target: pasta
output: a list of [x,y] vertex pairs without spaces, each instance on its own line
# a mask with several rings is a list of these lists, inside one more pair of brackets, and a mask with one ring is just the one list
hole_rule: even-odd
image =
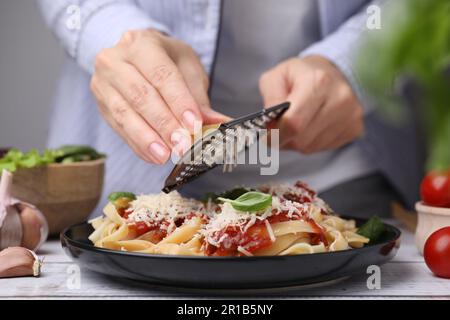
[[113,200],[105,206],[103,216],[89,221],[94,230],[89,239],[97,247],[115,250],[152,254],[204,256],[263,256],[308,254],[337,251],[363,247],[370,240],[359,234],[354,221],[343,219],[334,214],[327,204],[302,182],[298,182],[294,185],[271,185],[258,187],[255,192],[271,202],[263,209],[244,211],[236,208],[236,200],[220,198],[203,202],[197,200],[185,198],[175,191],[168,194],[144,195],[127,199],[122,198],[116,204]]

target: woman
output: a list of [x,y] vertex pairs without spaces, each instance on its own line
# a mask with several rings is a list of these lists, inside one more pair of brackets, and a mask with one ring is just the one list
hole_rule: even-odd
[[[38,0],[45,18],[69,54],[61,79],[51,126],[49,144],[53,146],[65,143],[84,143],[92,145],[108,154],[105,194],[113,190],[124,189],[140,192],[158,192],[173,165],[169,160],[173,147],[187,144],[185,130],[193,131],[195,122],[204,124],[223,122],[227,116],[235,117],[286,101],[291,101],[291,107],[278,123],[280,131],[280,168],[277,176],[260,176],[256,166],[239,166],[233,173],[211,172],[184,188],[184,192],[196,196],[208,191],[220,191],[240,184],[253,185],[267,181],[306,181],[339,212],[356,215],[388,214],[391,201],[414,202],[418,180],[417,164],[411,162],[415,143],[410,131],[401,136],[373,118],[373,110],[353,75],[352,62],[360,36],[364,30],[367,17],[365,8],[372,1],[360,0],[339,1],[335,0],[286,0],[281,3],[275,0],[213,0],[183,1],[86,0],[73,7],[69,1]],[[389,147],[401,152],[400,156],[390,152]]]

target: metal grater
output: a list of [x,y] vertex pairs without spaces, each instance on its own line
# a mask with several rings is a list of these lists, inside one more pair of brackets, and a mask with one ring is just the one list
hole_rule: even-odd
[[237,146],[234,155],[236,155],[248,148],[260,138],[257,129],[266,129],[268,124],[272,121],[280,118],[291,104],[287,102],[234,120],[223,124],[216,130],[204,136],[196,142],[193,145],[180,159],[165,182],[165,185],[162,191],[168,193],[191,181],[196,178],[219,165],[216,160],[223,155],[219,152],[224,149],[225,144],[239,135],[245,134],[247,138],[243,144]]

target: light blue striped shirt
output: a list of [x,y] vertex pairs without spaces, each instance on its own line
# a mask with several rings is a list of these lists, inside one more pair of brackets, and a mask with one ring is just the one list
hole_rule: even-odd
[[[47,22],[68,53],[55,98],[48,143],[50,147],[71,143],[91,145],[108,154],[106,177],[102,206],[108,193],[115,190],[129,190],[139,193],[159,192],[166,177],[173,167],[171,163],[164,166],[151,165],[140,160],[112,129],[101,119],[89,87],[90,80],[96,55],[101,49],[113,46],[125,31],[134,29],[155,28],[162,31],[191,45],[198,54],[206,70],[210,72],[215,54],[220,18],[220,0],[92,0],[37,0]],[[334,62],[346,76],[361,100],[366,101],[364,93],[358,85],[352,67],[354,51],[365,22],[364,6],[370,4],[369,0],[318,0],[320,31],[320,39],[297,55],[319,54]],[[347,175],[329,183],[337,183],[346,178],[351,178],[352,174]],[[371,110],[368,103],[364,103],[367,113]],[[318,188],[325,188],[329,186],[324,184]],[[363,164],[363,172],[368,168]],[[308,180],[315,181],[312,176]]]
[[[284,6],[280,6],[279,0],[228,0],[223,2],[222,13],[222,23],[218,41],[217,53],[211,85],[211,103],[214,109],[232,117],[237,117],[260,110],[263,104],[258,85],[261,74],[283,61],[295,56],[321,39],[317,0],[283,0]],[[202,197],[205,192],[218,192],[242,185],[258,185],[270,182],[294,183],[299,180],[305,181],[316,190],[323,191],[346,181],[366,175],[376,171],[375,165],[362,154],[360,147],[353,143],[337,150],[322,152],[307,156],[295,151],[279,150],[279,159],[273,158],[272,162],[277,162],[278,169],[275,175],[261,175],[259,165],[240,164],[231,172],[225,172],[219,167],[183,187],[182,191],[193,197]],[[256,154],[258,147],[250,149]]]

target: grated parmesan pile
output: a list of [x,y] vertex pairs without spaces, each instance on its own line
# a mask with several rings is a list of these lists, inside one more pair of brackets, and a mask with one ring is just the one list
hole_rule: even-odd
[[312,204],[301,204],[287,200],[283,200],[276,196],[273,196],[272,201],[272,206],[268,208],[263,212],[252,213],[250,212],[240,212],[234,209],[230,203],[220,204],[221,212],[211,217],[209,223],[204,226],[201,233],[205,238],[205,241],[212,245],[217,246],[227,238],[227,234],[223,234],[221,238],[217,239],[217,233],[231,226],[238,228],[243,232],[246,232],[250,227],[254,225],[257,220],[264,221],[269,235],[273,243],[275,241],[275,237],[272,228],[266,219],[271,216],[276,215],[282,212],[287,212],[288,217],[292,218],[293,214],[300,214],[302,211],[308,213]]
[[[204,237],[205,242],[218,247],[226,238],[228,234],[224,233],[219,240],[217,237],[219,232],[231,226],[238,228],[243,232],[245,232],[258,221],[264,221],[268,233],[272,241],[276,241],[272,228],[266,219],[271,216],[276,215],[282,212],[286,212],[288,217],[310,215],[311,210],[319,208],[328,214],[329,209],[325,202],[314,194],[312,195],[306,189],[281,184],[277,185],[262,186],[258,189],[264,192],[272,194],[272,206],[261,212],[241,212],[234,209],[230,203],[225,203],[218,205],[213,204],[210,199],[206,205],[197,200],[182,197],[176,190],[168,194],[162,193],[154,195],[141,195],[135,200],[130,203],[129,212],[127,223],[145,222],[148,226],[166,222],[159,226],[170,233],[176,228],[175,221],[192,213],[206,214],[210,220],[204,225],[200,231],[200,235]],[[312,198],[312,202],[300,203],[282,198],[285,193],[300,195],[305,195]]]
[[127,220],[128,223],[144,222],[148,224],[158,223],[163,221],[167,221],[172,224],[177,219],[193,212],[201,213],[205,211],[204,205],[199,201],[192,199],[182,197],[176,190],[168,194],[162,193],[154,195],[139,195],[136,200],[132,201],[128,210],[127,211],[131,212]]
[[263,192],[268,193],[274,196],[281,198],[286,194],[291,194],[302,197],[306,197],[311,198],[311,203],[320,208],[323,212],[328,214],[332,212],[331,208],[319,197],[315,193],[311,194],[310,191],[302,187],[289,185],[285,184],[268,184],[266,185],[260,185],[257,189]]

